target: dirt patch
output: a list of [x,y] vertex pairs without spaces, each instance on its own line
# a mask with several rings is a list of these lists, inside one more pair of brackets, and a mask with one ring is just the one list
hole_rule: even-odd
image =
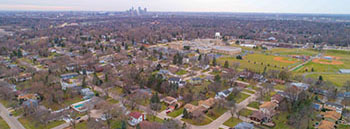
[[334,58],[332,59],[336,59],[336,60],[331,60],[331,62],[327,61],[328,62],[325,61],[321,61],[324,59],[317,58],[319,59],[315,59],[311,62],[322,64],[334,65],[338,65],[345,64],[341,61],[336,61],[338,60],[337,59],[341,59],[339,57],[338,58]]
[[285,63],[289,63],[293,64],[297,62],[295,61],[293,61],[285,60],[284,57],[274,57],[274,60],[277,61]]

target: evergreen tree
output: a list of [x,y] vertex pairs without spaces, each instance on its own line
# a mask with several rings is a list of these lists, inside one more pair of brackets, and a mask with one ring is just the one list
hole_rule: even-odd
[[19,58],[23,57],[22,51],[19,49],[17,51],[17,57]]
[[121,125],[121,129],[127,129],[127,126],[125,121],[123,120]]
[[119,53],[121,50],[121,46],[119,45],[118,44],[116,51]]
[[198,58],[198,61],[201,61],[202,57],[201,53]]
[[141,129],[140,124],[137,124],[136,127],[136,129]]
[[186,108],[185,110],[184,108],[183,113],[183,118],[189,118],[189,114]]
[[173,64],[177,64],[177,55],[175,55],[173,59]]
[[216,75],[214,78],[215,83],[216,82],[220,82],[221,78],[220,75]]
[[323,77],[321,76],[319,76],[319,81],[323,81]]
[[216,58],[214,56],[212,63],[213,66],[216,66],[217,65]]
[[228,61],[225,61],[224,66],[224,68],[229,68],[229,64]]

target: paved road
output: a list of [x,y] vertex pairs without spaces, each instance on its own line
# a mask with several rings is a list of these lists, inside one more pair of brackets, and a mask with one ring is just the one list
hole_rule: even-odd
[[[209,124],[208,125],[200,126],[191,125],[191,128],[194,129],[218,129],[216,128],[221,127],[228,128],[224,126],[223,127],[223,123],[230,119],[232,117],[230,111],[228,111],[226,112],[218,118]],[[237,105],[237,109],[236,112],[237,112],[244,108],[251,102],[256,100],[258,95],[254,94],[252,95]]]
[[11,129],[25,129],[21,123],[14,117],[13,116],[9,116],[9,112],[6,107],[2,104],[0,102],[0,115],[7,123],[9,125]]

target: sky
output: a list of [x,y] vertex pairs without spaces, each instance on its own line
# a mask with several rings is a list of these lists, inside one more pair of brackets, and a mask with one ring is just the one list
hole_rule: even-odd
[[0,0],[0,10],[8,10],[12,11],[16,10],[43,11],[124,11],[132,7],[139,7],[137,6],[146,7],[150,11],[177,12],[248,12],[271,13],[304,13],[339,14],[350,14],[350,0]]

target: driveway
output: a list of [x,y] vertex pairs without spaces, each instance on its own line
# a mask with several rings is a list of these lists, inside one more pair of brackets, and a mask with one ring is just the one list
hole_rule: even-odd
[[9,112],[6,107],[2,104],[0,102],[0,115],[7,123],[9,125],[11,129],[25,129],[21,123],[14,117],[13,116],[9,116]]

